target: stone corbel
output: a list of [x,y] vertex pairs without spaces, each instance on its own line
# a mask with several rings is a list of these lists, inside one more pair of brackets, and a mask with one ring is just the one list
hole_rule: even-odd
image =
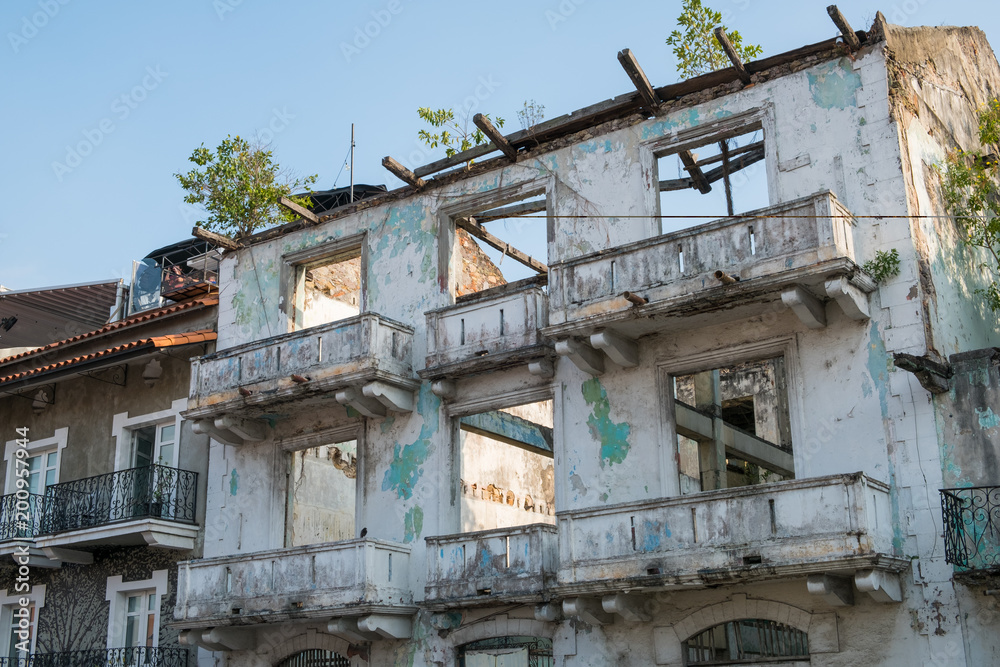
[[639,365],[638,348],[636,342],[623,337],[610,331],[604,331],[590,335],[590,342],[591,346],[604,352],[611,361],[622,367],[634,367]]
[[366,417],[374,418],[386,416],[387,412],[386,407],[381,403],[373,398],[366,397],[356,387],[348,387],[335,393],[335,398],[338,403],[351,407]]
[[452,380],[438,380],[431,383],[431,391],[437,396],[443,399],[453,399],[457,393],[456,383]]
[[875,600],[883,603],[902,602],[902,587],[897,574],[874,569],[856,571],[854,579],[856,587],[860,591],[868,593]]
[[602,606],[605,611],[612,614],[617,614],[627,621],[634,622],[643,622],[651,620],[651,615],[646,608],[647,599],[643,597],[619,593],[616,594],[604,596],[602,600]]
[[614,616],[606,611],[603,606],[601,600],[594,598],[588,598],[578,597],[563,600],[562,607],[565,615],[575,617],[591,625],[596,625],[600,626],[613,624],[614,620]]
[[409,639],[412,635],[412,619],[406,616],[379,614],[373,614],[358,619],[357,624],[359,630],[374,633],[384,638],[391,639]]
[[818,299],[800,286],[794,286],[782,292],[781,297],[783,303],[792,310],[799,319],[808,327],[812,329],[825,328],[826,320],[824,304]]
[[362,630],[358,627],[358,617],[353,618],[343,617],[330,620],[327,625],[327,632],[337,636],[351,643],[361,644],[380,639],[382,637],[374,632],[370,632]]
[[824,574],[813,574],[808,576],[807,583],[807,589],[810,594],[821,596],[830,606],[850,606],[854,604],[854,591],[852,582],[848,578]]
[[48,559],[55,562],[88,565],[93,564],[93,553],[59,547],[43,547],[42,550]]
[[567,357],[582,371],[595,376],[603,374],[605,369],[603,353],[580,341],[573,339],[567,339],[555,342],[555,349],[558,355]]
[[562,607],[557,603],[547,603],[536,605],[534,611],[534,616],[537,621],[548,622],[556,622],[563,619]]
[[870,319],[867,294],[849,282],[847,277],[842,276],[826,281],[824,287],[827,295],[836,301],[845,314],[850,318],[856,320],[865,320]]
[[550,378],[554,376],[554,366],[551,360],[546,359],[528,363],[528,372],[533,375],[544,378]]
[[181,630],[178,639],[181,646],[198,646],[213,651],[254,650],[256,646],[256,640],[252,632],[231,628],[216,627],[205,630],[197,629]]
[[266,425],[262,422],[255,420],[246,419],[230,415],[224,415],[215,419],[215,427],[220,430],[228,431],[234,434],[245,442],[259,442],[265,440],[267,435]]
[[362,392],[365,397],[375,399],[389,409],[398,412],[412,412],[414,408],[414,400],[413,391],[405,389],[379,381],[375,381],[367,384],[362,388]]

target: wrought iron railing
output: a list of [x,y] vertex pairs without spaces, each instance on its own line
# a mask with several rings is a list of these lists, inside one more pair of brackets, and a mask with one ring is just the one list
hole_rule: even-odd
[[39,533],[40,524],[43,506],[43,496],[38,494],[14,493],[0,497],[0,541],[20,540],[31,539]]
[[176,648],[129,647],[125,648],[99,649],[64,652],[29,654],[23,657],[0,657],[0,667],[188,667],[188,649]]
[[195,523],[197,473],[158,465],[149,465],[54,485],[47,488],[39,534],[50,534],[138,519],[153,518],[191,524]]
[[944,525],[945,559],[961,570],[970,571],[990,570],[1000,568],[1000,487],[992,486],[941,490]]

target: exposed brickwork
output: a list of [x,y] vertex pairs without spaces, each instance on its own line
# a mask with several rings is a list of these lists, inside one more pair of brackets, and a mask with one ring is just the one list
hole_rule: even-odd
[[503,285],[507,282],[499,268],[492,262],[466,230],[456,229],[456,238],[459,248],[462,265],[456,290],[456,297]]

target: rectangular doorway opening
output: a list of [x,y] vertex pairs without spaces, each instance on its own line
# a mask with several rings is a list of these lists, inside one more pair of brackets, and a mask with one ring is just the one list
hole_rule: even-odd
[[357,478],[357,441],[348,441],[296,451],[290,454],[288,505],[286,520],[286,544],[291,547],[353,539],[355,535],[355,518]]

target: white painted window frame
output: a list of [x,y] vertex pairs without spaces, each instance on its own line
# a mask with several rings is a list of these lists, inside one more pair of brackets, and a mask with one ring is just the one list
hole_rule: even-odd
[[46,584],[32,586],[30,591],[26,593],[11,592],[9,588],[0,592],[0,625],[3,629],[3,634],[0,638],[0,655],[7,656],[10,650],[7,633],[11,626],[13,613],[15,609],[20,607],[20,598],[27,598],[35,609],[34,616],[31,626],[31,634],[30,653],[34,653],[37,639],[37,628],[40,611],[45,605]]
[[115,471],[127,470],[132,467],[132,432],[139,428],[152,425],[161,426],[173,423],[175,427],[174,454],[174,461],[164,462],[168,467],[177,468],[181,447],[182,419],[180,412],[187,409],[187,397],[173,400],[169,409],[130,417],[128,412],[118,413],[113,416],[112,436],[115,440]]
[[159,632],[161,625],[161,609],[162,601],[168,590],[168,570],[155,570],[150,578],[145,580],[124,582],[122,575],[115,575],[107,578],[106,599],[110,604],[106,649],[118,648],[124,645],[125,619],[125,611],[127,607],[127,599],[130,594],[142,591],[155,590],[156,594],[155,609],[155,623],[156,631],[153,641],[153,647],[158,647]]
[[304,299],[303,288],[306,268],[328,260],[333,260],[356,250],[359,254],[361,266],[359,308],[359,314],[368,313],[367,294],[367,268],[369,264],[367,236],[367,231],[348,236],[329,240],[310,247],[283,255],[280,279],[283,288],[281,298],[286,314],[288,323],[287,332],[302,330],[301,319],[300,299]]
[[[32,457],[57,452],[56,480],[58,484],[62,465],[62,450],[67,446],[68,438],[68,426],[55,429],[53,436],[36,440],[29,440],[27,447],[29,457]],[[15,462],[17,449],[19,449],[18,440],[11,440],[5,442],[4,459],[6,466],[5,493],[11,493],[15,492],[17,479]]]

